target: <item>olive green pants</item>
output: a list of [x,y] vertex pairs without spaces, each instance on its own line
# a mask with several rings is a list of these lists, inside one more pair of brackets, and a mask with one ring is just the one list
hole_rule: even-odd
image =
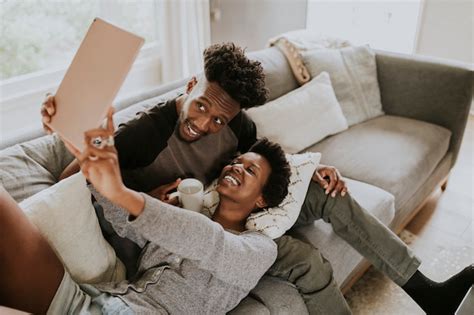
[[[324,193],[324,189],[317,183],[311,182],[300,214],[294,227],[310,224],[319,219],[331,224],[335,233],[349,244],[374,265],[378,269],[400,286],[403,286],[419,267],[420,261],[414,255],[407,245],[402,242],[395,234],[382,223],[363,208],[347,193],[343,198],[339,195],[334,198]],[[285,235],[275,240],[278,246],[278,256],[273,266],[269,269],[268,274],[291,282],[297,287],[305,302],[310,314],[350,314],[351,312],[337,284],[334,279],[331,265],[322,255],[318,249],[309,244],[288,235]]]

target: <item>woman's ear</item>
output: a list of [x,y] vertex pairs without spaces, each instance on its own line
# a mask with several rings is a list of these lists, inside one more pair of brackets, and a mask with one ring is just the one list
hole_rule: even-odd
[[268,207],[267,206],[267,204],[262,195],[260,195],[257,200],[256,203],[256,207],[260,209]]
[[192,90],[197,83],[197,80],[195,76],[193,76],[188,82],[186,88],[186,94],[190,94]]

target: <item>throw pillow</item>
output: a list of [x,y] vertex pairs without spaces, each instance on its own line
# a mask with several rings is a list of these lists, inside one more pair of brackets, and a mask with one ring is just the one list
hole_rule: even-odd
[[39,229],[41,233],[47,240],[75,281],[82,283],[94,283],[123,280],[125,276],[125,268],[121,262],[116,256],[114,250],[103,237],[91,200],[91,194],[86,185],[86,181],[81,172],[62,181],[47,189],[40,192],[21,202],[20,206],[29,218]]
[[266,137],[275,142],[279,143],[287,153],[297,153],[321,140],[327,136],[335,134],[348,128],[347,123],[340,106],[337,100],[328,73],[322,73],[308,83],[297,89],[275,100],[258,107],[250,108],[247,113],[257,126],[257,137]]
[[[281,204],[277,207],[270,208],[253,213],[248,218],[246,224],[247,229],[253,231],[258,231],[274,239],[281,236],[294,225],[299,215],[302,206],[313,174],[319,164],[321,157],[320,153],[309,152],[301,154],[285,154],[291,168],[291,172],[290,183],[288,189],[288,194]],[[216,191],[217,179],[206,189],[203,210],[203,214],[211,217],[219,203],[219,196]]]
[[384,114],[382,108],[381,99],[377,77],[375,54],[368,46],[361,46],[357,47],[347,47],[339,49],[320,49],[306,52],[302,52],[302,57],[305,64],[312,77],[316,77],[323,72],[328,72],[331,78],[335,93],[349,126],[353,125]]

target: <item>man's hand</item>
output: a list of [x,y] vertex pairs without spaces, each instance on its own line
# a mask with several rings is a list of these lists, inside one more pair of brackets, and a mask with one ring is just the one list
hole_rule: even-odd
[[178,178],[178,179],[171,183],[160,186],[149,192],[147,194],[166,203],[176,206],[180,205],[179,204],[179,200],[177,196],[171,199],[169,199],[170,195],[169,192],[177,188],[178,186],[181,182],[181,178]]
[[336,168],[332,166],[328,166],[320,164],[316,170],[313,175],[312,180],[318,183],[321,187],[325,189],[325,194],[331,194],[332,198],[336,196],[339,191],[344,197],[348,190],[345,182],[342,178],[341,174]]
[[51,122],[52,117],[55,115],[55,106],[54,95],[48,94],[47,94],[45,99],[41,106],[41,110],[42,122],[44,131],[48,134],[52,134],[52,130],[45,124]]

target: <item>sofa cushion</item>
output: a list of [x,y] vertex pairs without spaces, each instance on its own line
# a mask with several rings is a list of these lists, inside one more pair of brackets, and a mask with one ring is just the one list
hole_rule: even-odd
[[425,181],[448,150],[451,132],[440,126],[408,118],[385,115],[354,126],[344,132],[328,138],[313,146],[307,151],[322,152],[321,163],[334,166],[339,169],[343,176],[358,180],[381,188],[395,195],[395,208],[400,209]]
[[115,252],[103,237],[95,211],[91,201],[91,193],[87,187],[85,178],[82,173],[78,173],[22,201],[19,205],[31,221],[35,224],[61,260],[73,279],[80,283],[96,283],[114,281],[120,281],[125,279],[125,267],[116,256]]
[[268,101],[275,99],[295,89],[299,86],[294,76],[287,60],[283,53],[276,47],[272,47],[253,52],[247,53],[247,57],[252,60],[257,60],[261,62],[265,75],[265,84],[269,91],[269,96]]
[[349,126],[365,121],[383,114],[381,99],[377,77],[375,54],[368,46],[361,46],[357,47],[347,47],[339,49],[320,49],[302,53],[303,60],[312,77],[314,77],[325,71],[329,73],[334,89],[337,98],[341,105],[342,110],[348,122]]
[[348,129],[347,121],[342,112],[341,107],[335,96],[328,73],[323,72],[305,85],[261,106],[251,108],[246,111],[249,116],[255,123],[257,127],[257,138],[266,137],[272,141],[279,143],[287,153],[296,153],[308,147],[326,137]]
[[73,156],[67,150],[63,144],[56,135],[51,136],[45,136],[19,144],[13,146],[0,151],[0,183],[15,200],[19,202],[56,183],[63,169],[73,160]]
[[[333,232],[331,225],[322,220],[318,220],[311,225],[297,228],[291,233],[298,237],[306,240],[321,250],[322,254],[329,260],[333,268],[335,280],[341,286],[343,282],[352,271],[363,259],[361,255],[347,243]],[[393,220],[395,212],[393,195],[377,187],[351,179],[346,178],[348,189],[351,195],[359,204],[383,223],[387,225]]]

